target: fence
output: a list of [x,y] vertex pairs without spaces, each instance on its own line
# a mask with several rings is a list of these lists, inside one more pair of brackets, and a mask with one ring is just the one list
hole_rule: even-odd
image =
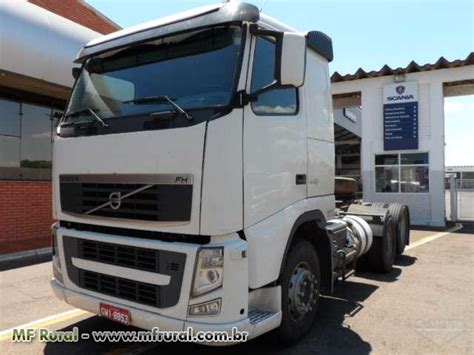
[[474,179],[460,179],[453,177],[446,179],[445,188],[446,210],[446,216],[448,220],[455,221],[474,221]]

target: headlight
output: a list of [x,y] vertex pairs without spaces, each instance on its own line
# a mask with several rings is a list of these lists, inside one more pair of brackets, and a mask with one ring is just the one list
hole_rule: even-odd
[[223,269],[224,251],[223,247],[216,247],[214,248],[201,248],[198,252],[193,285],[192,294],[193,298],[216,289],[222,286],[223,282]]

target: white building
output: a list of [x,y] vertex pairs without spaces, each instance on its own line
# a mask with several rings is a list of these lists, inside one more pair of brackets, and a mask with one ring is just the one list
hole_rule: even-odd
[[[360,107],[360,134],[346,125],[345,129],[355,134],[346,139],[357,145],[355,138],[360,138],[360,165],[363,199],[369,201],[383,201],[398,202],[409,205],[413,224],[437,226],[445,226],[444,176],[445,172],[444,145],[444,97],[474,94],[474,52],[465,59],[450,62],[441,57],[435,64],[419,65],[412,61],[406,68],[392,69],[386,65],[378,71],[366,72],[360,69],[354,74],[343,76],[336,72],[332,77],[332,85],[336,122],[342,117],[337,110],[347,107]],[[399,116],[393,116],[393,112],[400,112]],[[344,143],[336,142],[336,148]]]
[[51,199],[51,166],[53,134],[56,122],[53,113],[63,111],[74,81],[72,74],[73,60],[78,52],[87,42],[104,34],[117,30],[119,27],[82,0],[68,1],[65,7],[63,0],[42,1],[38,0],[20,0],[10,1],[0,0],[0,190],[2,194],[0,201],[0,254],[20,251],[50,245],[50,226],[52,222]]

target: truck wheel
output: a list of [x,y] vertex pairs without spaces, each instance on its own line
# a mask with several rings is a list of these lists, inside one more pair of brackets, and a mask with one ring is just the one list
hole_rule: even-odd
[[409,241],[410,224],[409,217],[408,207],[404,205],[398,204],[394,204],[394,206],[389,208],[390,212],[394,217],[396,225],[397,239],[397,244],[396,251],[397,255],[401,255],[404,252],[405,248]]
[[312,244],[307,241],[300,241],[292,247],[289,253],[281,276],[282,304],[282,322],[276,333],[281,343],[288,344],[294,343],[309,331],[315,319],[319,302],[320,287],[321,283],[319,262],[317,253]]
[[396,226],[392,217],[390,215],[384,225],[384,230],[381,237],[374,237],[373,243],[371,248],[367,254],[367,256],[369,267],[372,271],[380,273],[387,273],[391,271],[395,259],[396,251]]
[[409,244],[410,224],[410,219],[408,206],[397,203],[389,203],[391,204],[376,202],[372,204],[375,207],[381,207],[388,208],[390,214],[393,218],[396,226],[396,234],[397,238],[396,249],[396,254],[399,255],[403,254],[405,247]]

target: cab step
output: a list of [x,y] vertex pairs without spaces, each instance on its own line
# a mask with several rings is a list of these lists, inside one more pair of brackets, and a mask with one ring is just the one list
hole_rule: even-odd
[[274,312],[258,310],[250,310],[248,316],[250,323],[254,325],[258,323],[263,322],[268,319],[278,314],[278,312]]

